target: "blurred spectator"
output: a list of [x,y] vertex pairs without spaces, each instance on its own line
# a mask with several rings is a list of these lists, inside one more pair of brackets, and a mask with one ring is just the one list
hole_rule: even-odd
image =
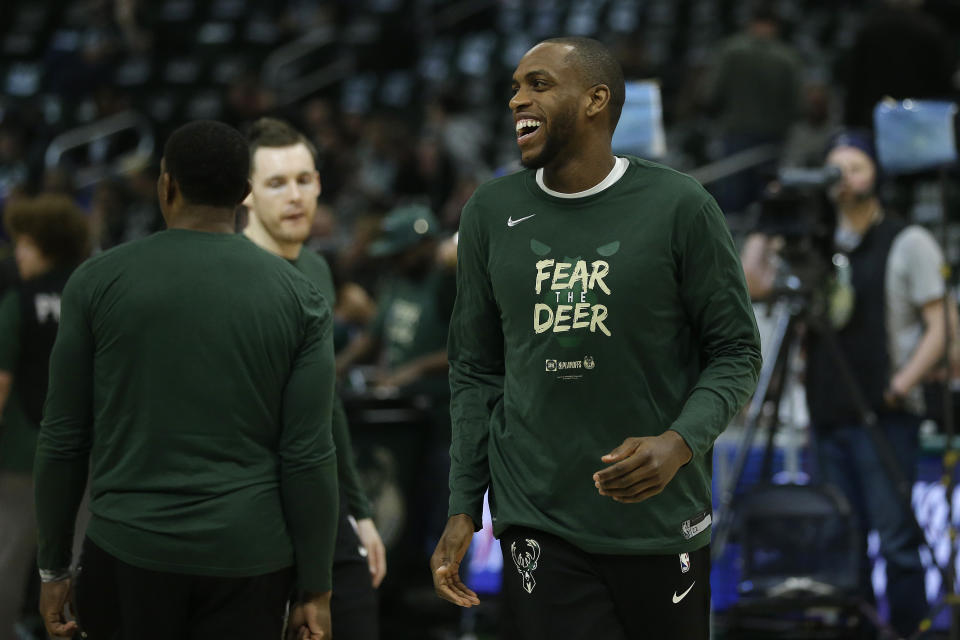
[[824,150],[838,127],[839,123],[832,108],[832,93],[828,85],[819,82],[807,84],[804,91],[804,117],[792,126],[781,158],[781,165],[789,167],[817,167],[822,165]]
[[[455,284],[452,272],[441,267],[437,260],[437,221],[426,207],[411,205],[396,208],[384,218],[381,237],[369,246],[369,252],[373,257],[390,258],[393,266],[392,275],[381,288],[377,300],[377,314],[367,331],[354,339],[338,357],[338,371],[343,372],[356,361],[373,352],[379,353],[378,368],[372,380],[375,386],[427,393],[438,403],[448,402],[446,346],[447,326],[455,295]],[[438,415],[445,422],[445,410],[439,410]]]
[[19,200],[9,206],[4,217],[5,225],[15,244],[15,258],[22,281],[9,289],[0,300],[0,640],[16,640],[14,625],[18,620],[36,543],[36,522],[33,503],[33,462],[43,402],[47,388],[48,360],[59,324],[60,294],[69,275],[88,253],[87,225],[83,214],[69,198],[55,195],[45,195],[34,199]]
[[[758,3],[753,10],[747,29],[725,41],[717,54],[717,62],[706,80],[705,101],[708,110],[717,115],[723,154],[727,156],[765,144],[783,145],[790,126],[801,111],[802,66],[796,50],[779,40],[779,18],[769,3]],[[771,165],[748,169],[724,181],[718,194],[718,202],[726,213],[740,212],[760,194],[763,182],[763,174],[771,169]]]
[[919,0],[887,0],[884,5],[869,15],[857,36],[841,74],[846,90],[844,122],[849,127],[873,128],[873,107],[887,95],[896,99],[950,97],[954,62],[949,42],[943,29],[935,20],[918,9]]

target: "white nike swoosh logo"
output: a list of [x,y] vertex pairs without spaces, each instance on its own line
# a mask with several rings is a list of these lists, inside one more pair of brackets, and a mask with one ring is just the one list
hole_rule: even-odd
[[685,597],[692,589],[695,584],[695,580],[687,590],[678,596],[675,591],[672,598],[673,603],[676,604],[683,600]]
[[535,216],[537,214],[532,214],[525,217],[516,220],[512,219],[512,216],[508,218],[507,223],[510,228],[526,220]]

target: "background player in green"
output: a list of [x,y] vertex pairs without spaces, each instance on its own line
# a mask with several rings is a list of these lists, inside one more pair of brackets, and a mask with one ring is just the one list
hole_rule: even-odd
[[483,494],[489,485],[494,528],[505,556],[504,595],[508,629],[518,638],[709,638],[709,557],[712,443],[753,391],[760,364],[759,340],[736,250],[717,204],[695,180],[655,163],[611,154],[611,139],[624,99],[624,80],[618,63],[599,42],[578,37],[541,42],[525,54],[513,77],[512,109],[524,171],[481,185],[464,209],[460,225],[457,294],[449,340],[452,423],[449,520],[431,562],[437,594],[463,607],[478,604],[477,596],[464,586],[457,571],[480,519]]
[[369,245],[369,255],[380,260],[389,272],[379,284],[376,299],[377,315],[337,356],[337,365],[341,375],[358,358],[375,352],[376,371],[367,377],[374,387],[424,409],[421,420],[405,439],[405,450],[396,452],[402,459],[398,475],[413,481],[403,485],[410,504],[402,538],[397,547],[407,550],[394,565],[395,573],[406,577],[406,585],[424,575],[423,567],[446,520],[448,493],[437,490],[446,484],[449,473],[450,422],[449,417],[449,388],[446,343],[456,290],[455,273],[439,256],[438,224],[431,210],[424,205],[408,203],[393,208],[383,217],[378,238]]
[[248,193],[249,155],[246,140],[236,130],[217,122],[197,121],[175,130],[165,145],[157,194],[169,229],[100,254],[76,270],[63,291],[60,327],[50,361],[50,383],[38,445],[35,476],[42,589],[41,611],[51,635],[70,638],[77,626],[62,615],[71,587],[69,567],[73,520],[90,471],[91,516],[77,580],[78,623],[90,638],[201,638],[215,636],[257,639],[280,636],[286,603],[295,579],[305,601],[290,614],[292,631],[305,638],[329,637],[331,566],[338,505],[335,453],[330,424],[334,379],[331,311],[319,292],[300,272],[234,233],[235,210]]
[[393,208],[384,216],[378,237],[369,247],[369,255],[389,265],[389,274],[380,285],[376,300],[377,312],[370,324],[337,354],[337,365],[342,374],[357,360],[377,351],[378,370],[373,381],[377,386],[399,388],[407,392],[424,393],[434,397],[434,405],[443,408],[435,429],[443,439],[448,440],[448,403],[449,391],[446,343],[449,319],[455,295],[455,282],[452,270],[438,258],[438,224],[432,211],[422,204],[405,204]]
[[[323,257],[303,246],[309,236],[321,189],[313,145],[286,122],[271,118],[263,118],[254,123],[248,135],[251,161],[251,192],[244,202],[248,211],[248,223],[244,231],[245,236],[262,248],[285,259],[310,279],[332,307],[336,296],[331,270]],[[338,637],[362,639],[379,637],[376,589],[383,580],[387,569],[385,548],[372,518],[371,507],[362,488],[353,455],[346,415],[341,400],[334,400],[333,434],[337,450],[338,471],[341,493],[341,506],[333,569],[334,593],[331,603],[332,622]],[[356,528],[351,525],[349,515],[355,520]]]

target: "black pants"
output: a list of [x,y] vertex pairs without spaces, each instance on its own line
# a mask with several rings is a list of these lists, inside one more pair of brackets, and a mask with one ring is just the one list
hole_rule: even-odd
[[[377,592],[373,587],[365,552],[345,512],[341,510],[339,521],[332,576],[333,580],[333,592],[331,600],[331,612],[332,630],[334,637],[343,640],[379,640],[379,605]],[[341,495],[341,505],[346,503]]]
[[224,638],[258,640],[281,637],[286,605],[293,585],[293,567],[260,576],[232,578],[187,575],[144,570],[125,563],[104,551],[87,538],[82,551],[80,570],[76,585],[77,620],[87,640],[159,640]]
[[553,640],[557,638],[619,640],[707,640],[709,636],[710,587],[710,555],[708,546],[689,553],[650,556],[590,554],[554,536],[535,530],[511,527],[500,539],[503,556],[504,639],[513,640]]

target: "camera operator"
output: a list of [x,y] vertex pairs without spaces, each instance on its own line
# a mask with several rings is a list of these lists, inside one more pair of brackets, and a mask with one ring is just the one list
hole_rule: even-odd
[[[885,212],[876,193],[877,166],[870,134],[859,131],[844,131],[832,139],[825,164],[839,168],[841,177],[826,192],[837,216],[833,240],[832,277],[824,278],[825,313],[836,333],[841,357],[847,361],[862,394],[878,419],[878,426],[889,442],[901,472],[911,485],[915,482],[920,416],[924,410],[920,382],[935,368],[944,352],[946,291],[942,274],[943,256],[932,235],[921,226],[908,225]],[[839,378],[836,354],[814,330],[808,331],[805,388],[822,480],[843,491],[857,515],[865,539],[871,528],[880,534],[880,551],[885,560],[891,625],[904,637],[914,631],[928,609],[920,554],[921,534],[897,493],[891,474],[874,447],[850,391]],[[776,240],[762,234],[753,234],[744,245],[742,258],[752,296],[758,300],[775,291]],[[869,563],[863,558],[860,585],[863,596],[873,602]]]

